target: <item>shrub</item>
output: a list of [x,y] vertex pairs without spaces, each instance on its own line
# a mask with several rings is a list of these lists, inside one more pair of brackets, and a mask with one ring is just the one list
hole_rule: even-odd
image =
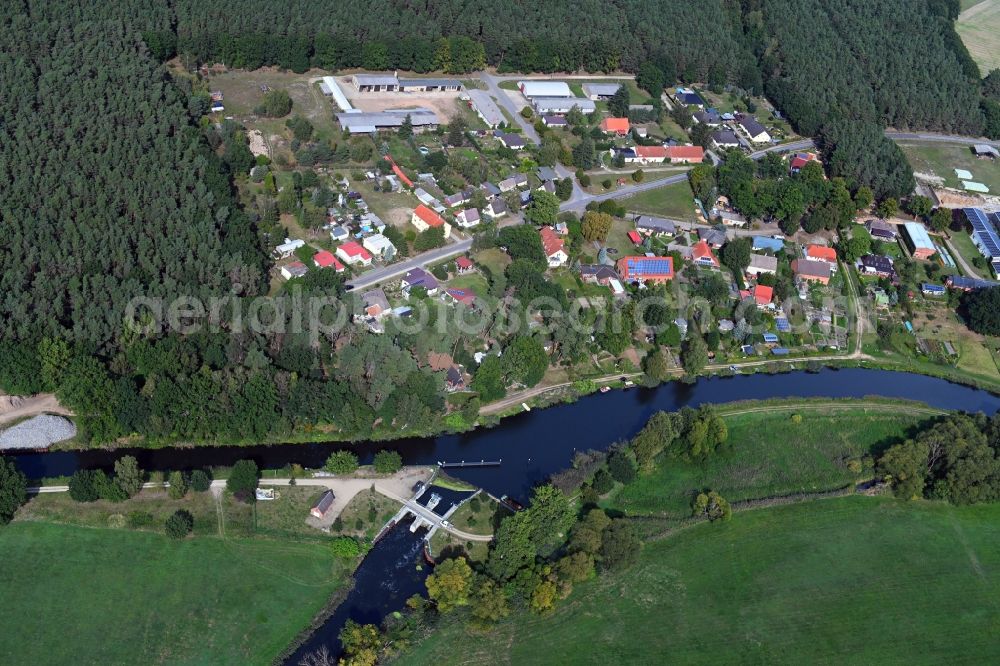
[[127,525],[126,517],[122,514],[116,514],[118,513],[109,515],[107,520],[109,528],[119,529],[123,528]]
[[151,527],[154,522],[154,517],[151,513],[143,511],[132,511],[127,516],[127,526],[132,529],[139,529]]
[[25,474],[17,469],[13,462],[0,456],[0,525],[8,523],[12,518],[17,509],[27,501],[27,484]]
[[385,474],[390,474],[399,471],[402,467],[402,457],[397,451],[389,450],[382,450],[375,454],[373,463],[376,471]]
[[181,499],[186,495],[188,488],[187,480],[182,472],[178,471],[174,471],[170,473],[168,480],[168,496],[172,499]]
[[352,537],[346,536],[342,536],[333,539],[331,546],[333,554],[338,557],[349,558],[358,557],[361,553],[361,548],[359,542]]
[[325,469],[330,472],[337,474],[350,474],[357,470],[359,464],[357,455],[350,451],[344,450],[333,452],[329,457],[325,464]]
[[255,497],[254,491],[256,490],[259,478],[259,472],[256,463],[251,460],[240,460],[235,463],[227,480],[227,489],[231,492],[238,498],[244,501],[254,501]]
[[628,450],[618,450],[611,454],[608,459],[608,469],[612,477],[620,483],[627,484],[635,480],[637,473],[637,466],[634,457]]
[[194,520],[191,513],[185,510],[178,510],[167,519],[165,525],[165,531],[167,536],[176,539],[184,539],[193,529]]
[[204,492],[210,489],[211,484],[211,480],[208,474],[203,470],[199,469],[193,471],[190,476],[190,485],[191,489],[197,492]]
[[614,488],[614,479],[606,469],[602,468],[598,470],[593,479],[592,484],[594,491],[601,495],[608,493]]
[[792,423],[796,424],[800,424],[802,421],[802,416],[799,414],[792,414],[791,419]]
[[604,179],[601,184],[604,189],[610,189],[614,186],[614,181],[611,179]]
[[95,487],[93,470],[77,470],[71,477],[69,483],[69,494],[74,501],[81,502],[91,502],[96,501],[99,497],[98,493]]

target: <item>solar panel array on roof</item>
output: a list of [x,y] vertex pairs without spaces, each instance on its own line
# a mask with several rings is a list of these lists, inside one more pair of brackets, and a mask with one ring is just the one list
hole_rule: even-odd
[[979,248],[986,257],[992,259],[1000,259],[1000,237],[993,222],[981,209],[973,208],[968,208],[963,211],[972,227],[974,240]]
[[672,259],[661,257],[650,257],[638,258],[628,258],[628,267],[630,275],[639,276],[653,274],[655,275],[672,274]]
[[789,332],[791,329],[789,322],[787,319],[788,318],[780,317],[775,319],[776,328],[780,332]]
[[762,336],[765,343],[778,343],[778,336],[773,333],[764,333]]

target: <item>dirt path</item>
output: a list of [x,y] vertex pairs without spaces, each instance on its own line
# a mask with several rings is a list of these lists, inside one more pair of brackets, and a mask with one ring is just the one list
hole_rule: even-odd
[[66,416],[73,416],[72,412],[60,405],[54,394],[39,394],[29,397],[0,395],[0,424],[10,423],[26,417],[34,416],[45,413]]

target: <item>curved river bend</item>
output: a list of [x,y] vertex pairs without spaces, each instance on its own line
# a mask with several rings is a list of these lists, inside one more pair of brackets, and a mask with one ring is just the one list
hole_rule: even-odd
[[[923,402],[935,408],[992,414],[1000,408],[1000,396],[933,377],[889,371],[858,369],[825,369],[815,373],[798,372],[705,378],[692,385],[672,381],[655,389],[635,389],[590,395],[575,402],[505,418],[500,426],[459,435],[349,445],[345,443],[230,447],[214,447],[35,453],[12,456],[30,478],[71,475],[78,468],[111,468],[115,459],[126,453],[136,456],[145,470],[173,470],[231,464],[240,458],[254,458],[261,467],[278,468],[293,462],[318,469],[332,451],[350,447],[367,464],[377,450],[389,448],[400,451],[405,464],[421,465],[468,460],[503,460],[499,467],[449,469],[449,473],[498,496],[509,495],[524,502],[532,487],[569,464],[575,451],[608,448],[612,443],[632,437],[656,410],[673,411],[685,406],[773,398],[860,398],[874,396]],[[355,587],[334,613],[286,662],[294,665],[306,653],[326,644],[334,655],[339,652],[338,632],[349,617],[361,623],[374,622],[402,607],[407,597],[423,592],[423,582],[429,570],[422,563],[421,537],[400,526],[377,544],[355,572]]]

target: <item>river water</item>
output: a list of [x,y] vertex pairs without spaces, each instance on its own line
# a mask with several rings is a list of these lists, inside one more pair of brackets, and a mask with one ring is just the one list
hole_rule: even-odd
[[[215,447],[36,453],[12,456],[30,478],[69,475],[78,468],[111,468],[115,459],[127,453],[135,456],[145,470],[187,469],[230,464],[241,458],[253,458],[261,467],[277,468],[293,462],[317,469],[334,450],[350,448],[367,464],[378,449],[396,449],[407,465],[432,465],[440,462],[503,460],[500,466],[448,469],[448,473],[498,496],[507,495],[525,502],[531,488],[568,465],[575,451],[606,448],[617,441],[631,438],[656,410],[673,411],[685,406],[761,399],[806,397],[857,398],[872,396],[924,402],[935,408],[992,414],[1000,409],[1000,396],[923,375],[857,368],[705,378],[691,384],[672,382],[653,389],[634,388],[587,396],[576,402],[505,418],[498,427],[461,434],[381,443],[276,445],[249,447]],[[403,524],[384,537],[366,557],[355,574],[355,588],[327,622],[322,625],[287,663],[296,664],[302,655],[325,644],[335,653],[339,652],[338,634],[346,619],[376,623],[389,613],[402,609],[406,598],[422,591],[428,568],[422,565],[422,530],[415,535]]]

